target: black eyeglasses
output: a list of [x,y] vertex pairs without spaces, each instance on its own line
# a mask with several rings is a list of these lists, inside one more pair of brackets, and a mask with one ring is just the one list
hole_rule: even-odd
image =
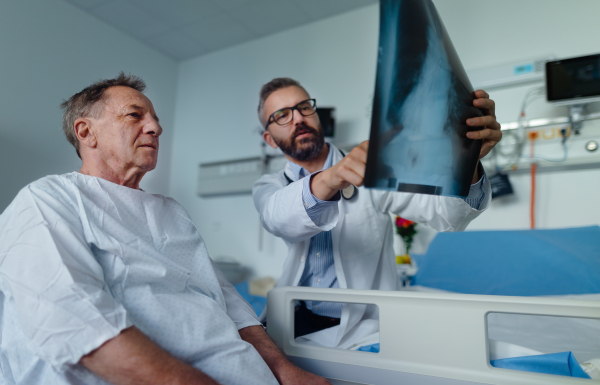
[[308,99],[301,102],[294,106],[281,109],[272,113],[269,117],[265,126],[265,131],[269,125],[274,122],[281,126],[285,125],[289,123],[293,120],[293,113],[295,109],[303,116],[308,116],[312,115],[316,113],[316,99]]

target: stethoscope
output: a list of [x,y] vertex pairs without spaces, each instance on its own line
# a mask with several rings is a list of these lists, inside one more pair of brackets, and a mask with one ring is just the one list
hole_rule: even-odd
[[[350,200],[355,197],[358,193],[358,188],[352,184],[345,188],[345,189],[341,190],[341,194],[344,199],[349,200]],[[286,179],[288,183],[288,185],[292,183],[293,181],[292,179],[288,177],[288,176],[284,171],[284,176]],[[339,150],[342,156],[345,157],[345,153],[343,151]]]

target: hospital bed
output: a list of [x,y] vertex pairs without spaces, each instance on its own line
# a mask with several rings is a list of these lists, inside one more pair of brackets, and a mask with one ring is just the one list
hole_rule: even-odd
[[[582,384],[586,380],[497,368],[491,366],[487,324],[489,313],[569,317],[588,319],[600,319],[600,301],[557,298],[490,296],[444,293],[392,292],[294,287],[285,287],[272,290],[268,295],[268,315],[267,332],[294,364],[327,378],[335,385],[365,384],[380,385],[405,384],[428,385],[491,384],[495,385],[516,384],[530,385],[539,384]],[[321,347],[297,343],[294,339],[294,307],[298,300],[307,300],[372,304],[379,307],[380,352],[374,353]]]
[[[438,235],[425,256],[418,258],[419,267],[414,286],[400,292],[367,291],[295,287],[279,288],[269,292],[267,331],[294,363],[310,371],[327,377],[335,384],[514,384],[575,384],[590,380],[496,368],[490,363],[505,346],[520,348],[519,344],[550,354],[549,341],[559,346],[569,346],[580,362],[600,357],[600,241],[600,227],[594,226],[575,229],[485,232],[469,232]],[[295,302],[305,300],[373,304],[379,308],[379,353],[335,349],[304,344],[293,338],[293,318]]]

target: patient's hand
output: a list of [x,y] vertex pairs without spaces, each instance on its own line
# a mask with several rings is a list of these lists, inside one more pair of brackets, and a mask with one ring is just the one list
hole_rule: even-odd
[[132,326],[122,331],[119,335],[108,341],[92,352],[82,357],[80,363],[92,372],[105,379],[112,384],[121,385],[179,384],[194,385],[219,385],[216,381],[197,369],[178,360],[156,345],[136,328]]
[[324,378],[303,370],[293,365],[289,365],[291,366],[285,370],[281,371],[278,379],[282,385],[303,385],[307,384],[324,385],[332,385],[329,381]]
[[281,385],[314,385],[331,385],[329,381],[321,377],[303,370],[292,364],[276,346],[274,342],[269,337],[262,326],[251,326],[239,330],[240,337],[247,342],[253,345],[271,370]]

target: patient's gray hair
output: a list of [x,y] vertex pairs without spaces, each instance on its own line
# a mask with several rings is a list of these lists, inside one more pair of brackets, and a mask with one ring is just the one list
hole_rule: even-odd
[[258,116],[263,128],[264,128],[266,124],[266,120],[263,116],[264,108],[264,104],[267,98],[274,92],[280,89],[289,87],[290,86],[295,86],[301,88],[304,92],[308,93],[301,84],[297,81],[293,79],[286,77],[282,77],[280,78],[276,78],[267,83],[263,85],[260,91],[259,95]]
[[146,88],[145,82],[140,78],[131,74],[127,75],[122,71],[116,78],[100,80],[92,84],[62,103],[60,107],[64,109],[63,122],[63,130],[67,139],[75,148],[78,156],[81,158],[79,151],[79,142],[75,133],[74,124],[77,119],[85,117],[100,118],[104,110],[104,93],[108,88],[118,86],[124,86],[143,92]]

